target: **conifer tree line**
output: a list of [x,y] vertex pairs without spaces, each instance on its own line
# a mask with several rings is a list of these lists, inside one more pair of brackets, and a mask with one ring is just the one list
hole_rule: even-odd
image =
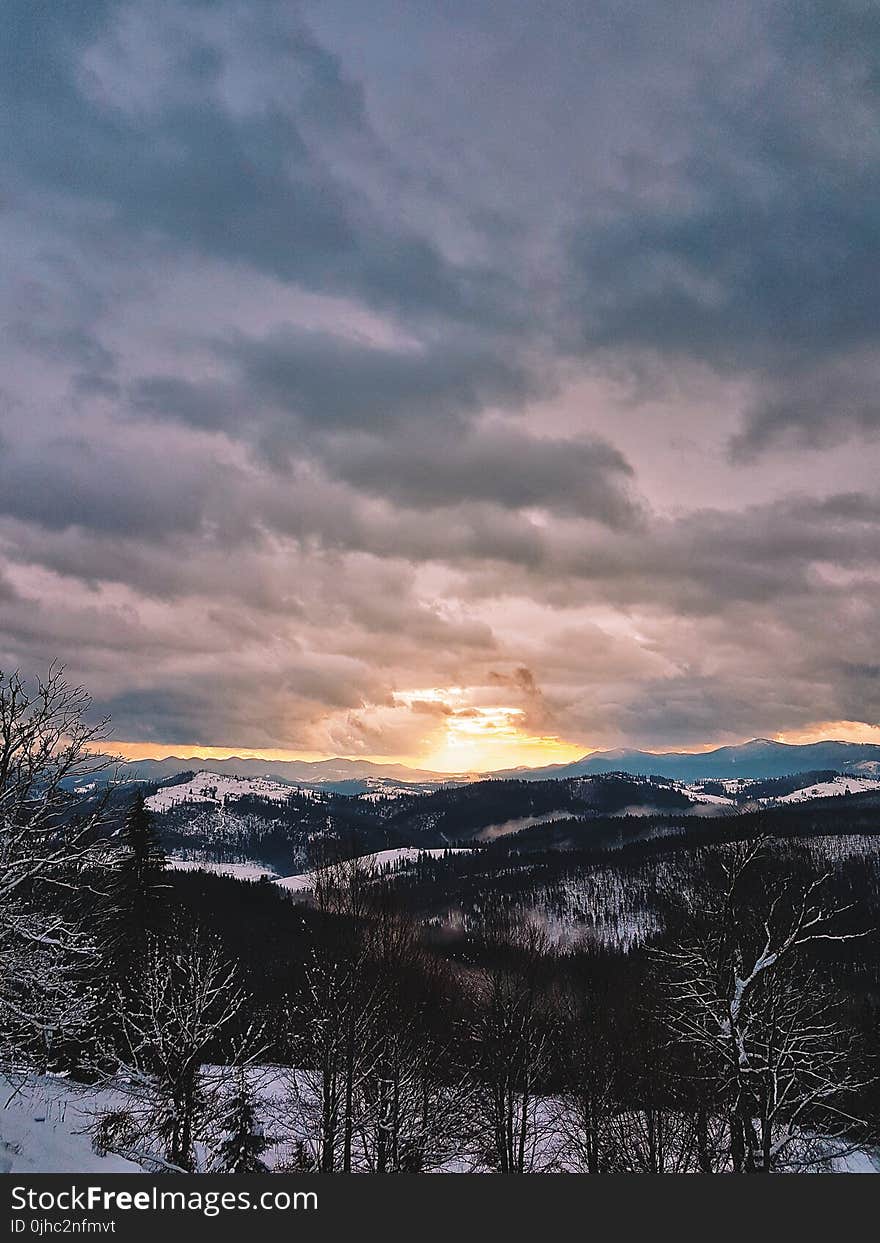
[[[388,1174],[439,1170],[752,1173],[814,1167],[832,1145],[837,1153],[880,1141],[876,1092],[877,1002],[866,980],[860,1025],[828,969],[829,956],[874,935],[837,896],[829,873],[781,875],[762,839],[728,844],[707,855],[701,884],[679,911],[674,936],[609,971],[552,943],[546,926],[508,903],[487,903],[467,953],[445,953],[400,901],[393,882],[352,861],[314,860],[314,890],[287,957],[274,948],[271,987],[236,951],[207,902],[191,900],[171,871],[142,793],[134,792],[123,814],[81,793],[102,765],[109,723],[90,724],[90,698],[56,667],[32,687],[15,674],[0,678],[0,1067],[9,1078],[61,1070],[83,1085],[114,1086],[121,1103],[95,1121],[95,1150],[125,1156],[152,1170],[256,1174],[281,1169]],[[266,885],[264,908],[293,919],[289,900]],[[232,881],[212,885],[216,895],[238,891]]]

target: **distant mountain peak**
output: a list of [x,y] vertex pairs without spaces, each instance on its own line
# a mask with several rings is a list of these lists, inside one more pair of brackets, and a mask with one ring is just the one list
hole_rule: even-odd
[[880,745],[829,740],[804,745],[757,737],[741,744],[730,744],[702,752],[656,752],[623,748],[589,752],[575,762],[531,768],[522,766],[485,773],[439,773],[396,763],[385,763],[341,757],[318,760],[275,761],[264,758],[229,757],[220,761],[191,756],[130,761],[119,766],[118,775],[124,780],[162,783],[182,772],[209,773],[225,776],[272,778],[291,784],[348,790],[352,783],[376,780],[411,785],[437,786],[459,784],[482,779],[547,780],[617,772],[637,776],[657,776],[686,781],[728,777],[750,779],[768,778],[818,770],[851,772],[866,764],[880,766]]
[[[819,770],[846,771],[858,764],[880,762],[880,745],[832,741],[804,744],[783,743],[773,739],[757,738],[744,743],[723,746],[704,752],[652,752],[622,749],[592,753],[571,764],[530,770],[528,779],[535,780],[552,776],[559,778],[594,775],[602,772],[619,771],[632,775],[659,776],[685,781],[729,777],[758,779],[792,775],[799,772]],[[497,777],[512,775],[506,771],[492,774]]]

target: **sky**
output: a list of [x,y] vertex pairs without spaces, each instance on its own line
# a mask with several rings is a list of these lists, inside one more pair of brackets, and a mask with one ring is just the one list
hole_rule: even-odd
[[90,691],[126,754],[252,754],[371,757],[454,771],[565,761],[597,748],[699,749],[755,737],[880,739],[880,8],[871,0],[370,0],[5,0],[0,48],[3,189],[0,198],[0,668],[39,672],[55,657]]

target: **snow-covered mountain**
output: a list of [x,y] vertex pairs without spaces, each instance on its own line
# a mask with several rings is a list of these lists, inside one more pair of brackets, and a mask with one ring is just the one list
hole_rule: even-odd
[[822,782],[818,782],[781,796],[777,801],[781,803],[797,803],[815,799],[862,793],[872,791],[880,791],[880,778],[857,774],[843,774]]
[[[771,806],[846,795],[880,791],[880,777],[861,772],[839,773],[827,769],[786,777],[749,779],[745,777],[684,781],[662,776],[638,776],[617,772],[574,777],[558,775],[549,784],[550,790],[559,785],[560,803],[540,811],[529,808],[522,813],[529,823],[591,807],[605,815],[630,815],[641,812],[714,810],[715,814],[733,813],[746,807]],[[184,780],[171,779],[146,798],[147,809],[161,814],[190,809],[229,811],[242,799],[278,806],[295,799],[299,807],[321,801],[341,792],[260,777],[229,776],[205,769]],[[385,815],[399,803],[405,808],[420,808],[419,796],[442,790],[453,808],[460,799],[472,804],[468,790],[500,788],[500,779],[453,787],[423,785],[368,779],[365,788],[346,793],[342,801],[352,800]],[[510,811],[517,811],[517,795],[513,793]]]
[[880,745],[854,743],[830,740],[811,744],[788,744],[766,739],[756,739],[743,744],[723,747],[702,753],[668,752],[659,753],[637,750],[617,750],[592,753],[570,764],[545,766],[541,768],[508,770],[492,774],[497,777],[518,777],[524,780],[539,780],[580,776],[609,772],[622,772],[646,776],[655,775],[685,782],[726,778],[761,779],[785,776],[805,771],[832,770],[840,772],[861,771],[864,764],[876,764],[880,769]]
[[186,804],[204,804],[210,806],[223,806],[226,800],[250,797],[276,802],[287,800],[295,789],[299,792],[299,787],[283,783],[264,777],[248,777],[230,776],[203,769],[188,781],[165,785],[144,801],[150,811],[164,812],[177,805]]
[[448,775],[408,767],[401,764],[377,764],[372,762],[339,758],[316,761],[289,761],[235,757],[207,760],[197,757],[167,757],[160,759],[147,759],[124,762],[114,767],[107,775],[117,782],[141,781],[151,783],[164,782],[184,772],[201,773],[208,766],[212,774],[240,778],[263,778],[300,786],[314,786],[346,793],[410,786],[448,784],[469,780],[471,775]]
[[[500,770],[483,774],[466,773],[445,774],[393,764],[338,758],[316,761],[290,761],[236,758],[209,761],[209,771],[219,777],[260,778],[276,783],[317,788],[348,794],[370,794],[376,797],[429,790],[444,785],[460,785],[487,779],[548,780],[616,772],[639,776],[660,776],[686,783],[710,779],[764,779],[811,771],[825,770],[880,777],[880,745],[843,742],[830,740],[811,744],[789,744],[757,738],[744,744],[722,747],[702,753],[660,752],[621,749],[593,752],[570,764]],[[188,771],[199,775],[206,770],[206,760],[192,757],[170,757],[126,762],[114,769],[113,779],[120,782],[139,781],[159,784]]]
[[601,833],[619,835],[607,825],[619,822],[624,836],[650,833],[649,819],[657,820],[656,832],[682,831],[687,821],[729,818],[790,805],[853,796],[861,807],[866,798],[880,804],[880,776],[819,770],[792,776],[759,779],[729,778],[684,782],[666,778],[613,773],[541,781],[489,780],[448,787],[386,786],[353,794],[277,781],[266,777],[235,777],[203,770],[182,780],[170,780],[146,798],[147,808],[154,813],[164,846],[177,866],[186,869],[204,863],[250,880],[258,874],[285,876],[307,872],[316,842],[327,839],[343,847],[357,841],[359,855],[374,853],[398,857],[455,844],[491,842],[501,837],[559,827],[559,841],[566,842]]

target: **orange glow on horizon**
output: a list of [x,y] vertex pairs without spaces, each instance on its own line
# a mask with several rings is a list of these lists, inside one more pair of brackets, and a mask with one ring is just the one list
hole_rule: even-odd
[[845,720],[819,722],[802,728],[772,734],[773,740],[791,744],[806,744],[827,741],[842,741],[856,743],[866,743],[880,745],[880,724]]
[[[363,760],[380,765],[401,765],[448,775],[488,772],[501,769],[571,763],[592,753],[598,748],[569,742],[554,735],[532,735],[522,727],[522,709],[490,705],[452,714],[444,724],[444,731],[433,748],[422,754],[347,754],[280,748],[260,748],[125,741],[111,741],[99,748],[127,760],[178,758],[182,760],[223,760],[233,758],[265,760],[318,762],[333,759]],[[880,725],[849,721],[819,722],[799,729],[767,734],[773,741],[794,744],[804,744],[831,740],[880,744]],[[665,748],[696,755],[727,743],[715,742],[701,746]]]
[[[231,746],[208,746],[196,743],[167,744],[152,742],[118,741],[112,739],[98,749],[105,751],[126,760],[177,758],[182,759],[222,759],[237,758],[250,759],[320,761],[331,757],[321,752],[289,750],[278,748],[254,748]],[[392,759],[384,762],[397,762]]]
[[114,740],[99,748],[124,760],[137,760],[175,758],[183,760],[222,760],[234,758],[285,762],[292,761],[318,762],[333,759],[361,760],[381,765],[398,765],[450,775],[491,771],[495,769],[571,762],[589,753],[590,749],[566,744],[553,737],[530,737],[512,733],[475,743],[469,747],[451,745],[424,756],[381,754],[343,754],[273,748],[215,747],[192,744],[168,745],[130,741],[118,742]]

